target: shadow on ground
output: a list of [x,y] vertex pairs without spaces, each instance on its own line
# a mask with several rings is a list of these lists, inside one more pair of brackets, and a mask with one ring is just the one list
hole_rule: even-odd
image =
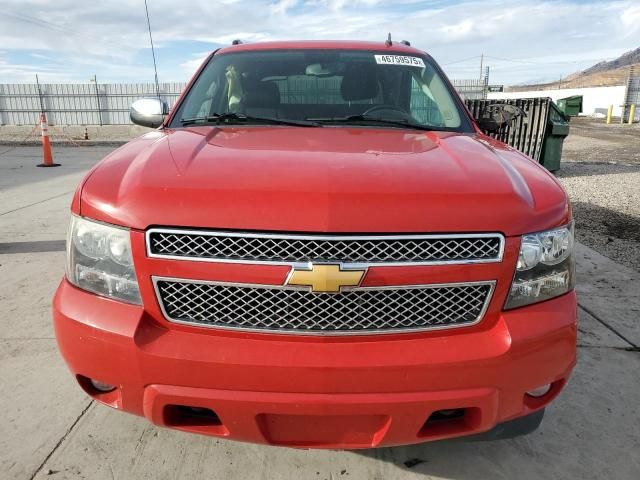
[[595,249],[601,253],[617,262],[634,269],[640,272],[640,217],[626,214],[586,202],[573,203],[574,216],[576,223],[576,236],[577,240]]
[[18,242],[6,242],[4,243],[0,242],[0,254],[33,253],[54,252],[65,251],[65,240],[48,240],[44,241]]

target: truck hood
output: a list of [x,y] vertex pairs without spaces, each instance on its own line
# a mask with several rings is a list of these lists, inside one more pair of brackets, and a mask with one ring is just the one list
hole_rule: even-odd
[[88,217],[137,229],[156,225],[268,231],[354,233],[377,232],[498,232],[513,235],[550,228],[569,221],[570,212],[566,194],[552,175],[522,154],[483,135],[384,129],[333,127],[310,128],[276,127],[200,127],[152,132],[124,145],[110,154],[90,173],[81,190],[80,214]]

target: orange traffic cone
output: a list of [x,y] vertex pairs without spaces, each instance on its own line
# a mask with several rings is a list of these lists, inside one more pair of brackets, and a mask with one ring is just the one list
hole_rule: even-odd
[[39,167],[56,167],[61,165],[53,162],[53,157],[48,132],[48,124],[47,119],[45,113],[41,113],[40,119],[42,139],[43,153],[43,163],[36,165]]

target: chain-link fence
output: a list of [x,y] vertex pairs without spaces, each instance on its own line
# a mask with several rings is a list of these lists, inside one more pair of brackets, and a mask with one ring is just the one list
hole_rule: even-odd
[[[130,105],[137,99],[156,95],[155,85],[150,83],[128,84],[108,84],[88,83],[85,84],[0,84],[0,125],[34,125],[38,120],[41,109],[46,112],[49,123],[53,125],[121,125],[130,124],[129,113]],[[487,90],[487,79],[476,80],[453,80],[453,85],[465,100],[469,100],[486,98]],[[160,95],[171,107],[176,101],[186,83],[159,83]]]

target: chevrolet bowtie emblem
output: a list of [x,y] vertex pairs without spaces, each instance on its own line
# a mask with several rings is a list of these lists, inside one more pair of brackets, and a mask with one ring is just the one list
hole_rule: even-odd
[[316,293],[339,293],[343,287],[354,287],[359,285],[367,269],[342,270],[339,265],[333,264],[324,264],[322,265],[311,265],[311,269],[306,269],[294,268],[287,279],[286,284],[290,286],[297,286],[310,287],[310,291]]

